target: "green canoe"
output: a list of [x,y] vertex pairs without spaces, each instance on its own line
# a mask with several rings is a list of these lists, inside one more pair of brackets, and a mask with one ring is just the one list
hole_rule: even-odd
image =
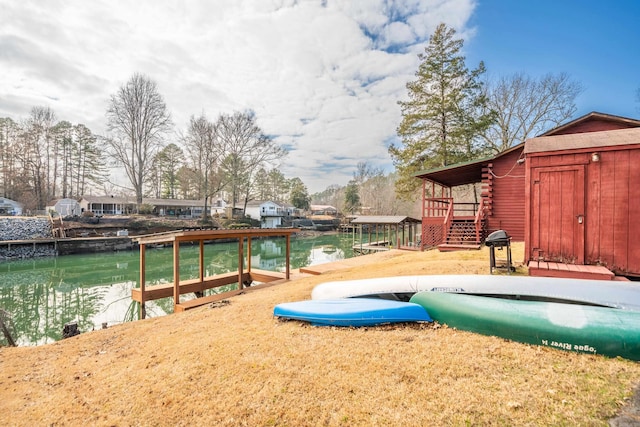
[[433,319],[439,322],[459,329],[508,339],[520,342],[585,353],[605,355],[612,357],[618,356],[632,360],[640,360],[640,312],[593,306],[547,302],[516,300],[460,294],[427,291],[415,294],[410,301],[422,305]]

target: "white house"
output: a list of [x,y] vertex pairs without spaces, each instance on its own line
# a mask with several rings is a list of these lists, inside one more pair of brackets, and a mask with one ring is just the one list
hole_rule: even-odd
[[214,200],[210,200],[210,209],[211,215],[216,215],[216,214],[220,215],[225,214],[227,206],[227,204],[223,199],[219,198]]
[[[97,215],[121,215],[136,212],[136,202],[134,197],[96,196],[86,195],[80,200],[81,211],[90,211]],[[143,198],[142,203],[153,207],[153,212],[160,216],[167,216],[183,218],[197,218],[201,217],[204,209],[204,200],[165,199]]]
[[75,199],[67,198],[62,198],[64,199],[59,199],[49,202],[48,206],[46,206],[46,212],[55,211],[60,217],[73,216],[77,216],[81,215],[81,207],[79,203]]
[[253,201],[246,204],[245,215],[255,220],[259,220],[261,223],[261,228],[276,228],[283,225],[283,219],[294,215],[295,211],[295,207],[287,204],[281,204],[271,201]]

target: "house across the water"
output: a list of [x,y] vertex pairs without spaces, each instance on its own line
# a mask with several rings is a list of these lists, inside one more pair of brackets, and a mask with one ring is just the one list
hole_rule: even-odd
[[[82,212],[91,212],[97,215],[124,215],[136,212],[136,201],[134,197],[100,196],[92,196],[83,196],[79,202]],[[204,200],[163,199],[143,198],[142,203],[151,207],[152,212],[160,216],[169,216],[183,218],[198,218],[202,216],[204,209]]]

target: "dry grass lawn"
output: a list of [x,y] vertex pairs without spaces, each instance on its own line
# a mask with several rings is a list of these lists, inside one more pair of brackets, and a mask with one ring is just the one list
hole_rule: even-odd
[[[349,328],[313,327],[303,323],[278,321],[272,314],[275,304],[309,298],[312,288],[319,283],[334,280],[414,274],[488,274],[488,253],[486,248],[481,251],[448,253],[395,251],[362,257],[362,265],[317,276],[310,276],[229,299],[229,304],[218,304],[178,314],[120,325],[40,347],[0,349],[0,416],[3,425],[113,425],[174,426],[178,425],[235,426],[307,426],[548,425],[607,425],[607,420],[620,413],[640,381],[640,364],[622,359],[613,359],[515,343],[429,324],[414,324],[353,329]],[[523,247],[517,243],[513,248],[515,260],[523,259]]]

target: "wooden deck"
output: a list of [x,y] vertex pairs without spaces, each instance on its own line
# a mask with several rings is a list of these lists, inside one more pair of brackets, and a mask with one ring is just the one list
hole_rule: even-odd
[[531,276],[584,279],[605,280],[616,280],[615,274],[603,266],[583,265],[568,264],[552,262],[534,261],[529,261],[528,265],[530,277]]
[[[291,235],[301,230],[293,228],[285,229],[245,229],[182,231],[135,237],[140,247],[140,287],[132,289],[131,295],[133,300],[141,303],[140,318],[146,317],[145,301],[168,297],[173,297],[174,305],[174,312],[182,311],[222,299],[242,292],[248,284],[252,282],[271,283],[289,280],[291,275],[290,262],[290,239]],[[282,237],[286,238],[286,259],[285,272],[281,273],[252,269],[251,264],[251,238],[272,237]],[[235,239],[238,243],[238,251],[236,255],[238,260],[238,271],[205,277],[204,243],[210,241]],[[158,285],[146,286],[146,245],[168,244],[173,246],[173,283]],[[181,242],[197,243],[199,247],[199,273],[197,279],[180,280],[180,246]],[[195,293],[199,294],[203,291],[237,283],[237,290],[222,293],[205,297],[201,296],[195,299],[182,302],[180,296],[189,293]]]

